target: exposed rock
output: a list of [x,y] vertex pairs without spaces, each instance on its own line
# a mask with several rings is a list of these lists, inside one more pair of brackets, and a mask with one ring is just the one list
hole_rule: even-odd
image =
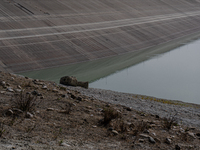
[[81,82],[77,81],[76,77],[70,76],[72,77],[68,76],[64,76],[66,77],[62,77],[60,80],[60,84],[62,84],[70,86],[80,86],[86,88],[88,88],[88,82]]
[[89,82],[86,82],[78,81],[77,86],[83,87],[87,89],[88,89],[88,86]]
[[6,112],[6,115],[10,116],[13,115],[14,112],[10,109]]
[[153,144],[157,142],[154,140],[155,139],[149,136],[149,142],[153,143]]
[[188,135],[193,138],[196,138],[194,134],[194,133],[191,132],[187,132]]
[[1,81],[0,84],[0,85],[5,86],[6,84],[6,82],[5,81]]
[[33,118],[33,114],[32,114],[29,112],[27,112],[26,115],[27,118]]
[[138,141],[143,143],[144,141],[144,139],[139,139]]
[[18,113],[22,113],[24,112],[20,109],[16,108],[12,108],[12,112],[13,111],[18,114]]
[[22,89],[20,85],[17,86],[18,89]]
[[48,86],[44,85],[43,84],[42,89],[47,89],[47,87]]
[[11,88],[7,88],[7,91],[12,92],[13,92],[15,91]]
[[64,143],[64,142],[59,145],[61,146],[70,147],[70,145],[66,143]]
[[171,144],[172,141],[170,140],[172,139],[166,138],[165,143],[170,144]]
[[139,136],[146,138],[149,138],[151,136],[144,134],[140,134]]
[[56,109],[52,108],[47,108],[46,111],[54,111]]
[[54,88],[53,90],[52,88],[52,92],[57,93],[58,93],[58,90]]
[[112,130],[112,133],[114,133],[114,135],[118,135],[119,134],[116,130]]
[[20,89],[14,89],[14,91],[19,93],[23,90]]

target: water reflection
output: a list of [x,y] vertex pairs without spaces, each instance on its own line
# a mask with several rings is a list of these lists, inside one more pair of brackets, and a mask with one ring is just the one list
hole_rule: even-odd
[[129,93],[140,94],[175,100],[179,100],[187,102],[196,103],[200,104],[200,67],[199,69],[200,61],[199,57],[200,55],[200,40],[187,44],[161,55],[157,55],[150,59],[138,64],[98,80],[90,84],[90,87],[97,88],[105,89],[123,92]]
[[200,46],[200,40],[186,45],[188,39],[191,40],[191,36],[185,38],[179,39],[147,49],[134,52],[118,56],[111,57],[93,61],[76,64],[41,70],[22,73],[20,74],[36,79],[40,79],[54,81],[58,83],[60,78],[67,75],[70,76],[75,76],[78,80],[83,81],[87,81],[91,82],[90,87],[106,89],[130,93],[146,95],[175,100],[181,100],[187,102],[196,103],[200,104],[200,82],[199,78],[200,74],[199,63],[200,65],[200,59],[197,58],[200,56],[200,49],[197,48]]

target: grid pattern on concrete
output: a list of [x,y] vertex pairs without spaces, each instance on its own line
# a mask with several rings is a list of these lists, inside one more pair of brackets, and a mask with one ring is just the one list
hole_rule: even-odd
[[15,72],[21,72],[30,70],[47,68],[86,61],[90,61],[101,58],[123,54],[128,52],[132,52],[151,47],[200,31],[200,2],[196,0],[141,0],[71,0],[2,0],[0,3],[0,70]]

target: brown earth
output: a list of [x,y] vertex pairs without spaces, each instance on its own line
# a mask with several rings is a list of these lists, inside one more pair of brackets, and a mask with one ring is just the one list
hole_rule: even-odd
[[[156,115],[143,112],[137,110],[126,106],[106,102],[79,92],[80,88],[73,88],[55,84],[54,82],[47,81],[35,80],[12,74],[1,72],[0,75],[0,149],[4,150],[11,149],[37,150],[40,149],[122,149],[148,149],[152,150],[157,149],[178,149],[200,149],[200,128],[197,126],[186,126],[180,123],[176,120],[175,114],[166,118],[162,118],[161,115]],[[23,100],[29,100],[34,103],[33,107],[25,107],[21,108],[16,105],[16,102],[21,102],[20,99]],[[195,106],[199,108],[199,105],[187,106],[191,109]],[[28,110],[21,110],[24,108],[31,108]],[[89,91],[92,89],[83,89]],[[32,97],[36,99],[31,99]]]

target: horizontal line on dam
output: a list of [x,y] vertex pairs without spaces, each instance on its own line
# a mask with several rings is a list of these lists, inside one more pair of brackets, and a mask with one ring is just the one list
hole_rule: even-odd
[[122,1],[118,0],[109,1],[105,0],[77,0],[75,1],[71,0],[53,1],[55,0],[41,1],[30,1],[22,0],[8,1],[0,1],[0,70],[12,72],[24,72],[30,70],[36,70],[77,63],[96,60],[102,58],[125,54],[138,51],[172,41],[181,37],[192,35],[200,30],[200,2],[183,0],[176,1],[172,0],[165,1],[155,0],[150,1],[148,0],[126,0]]

